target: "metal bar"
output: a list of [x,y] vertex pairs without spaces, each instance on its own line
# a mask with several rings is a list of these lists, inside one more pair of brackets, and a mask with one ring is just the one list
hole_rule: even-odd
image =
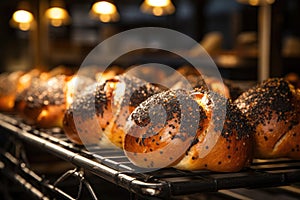
[[[75,200],[75,199],[58,188],[50,184],[49,184],[38,175],[27,167],[25,163],[19,163],[18,159],[17,159],[9,153],[7,152],[3,153],[2,151],[0,155],[8,161],[16,168],[16,167],[19,169],[31,179],[36,182],[40,185],[48,189],[64,198],[64,199]],[[5,172],[11,173],[10,172],[6,170]],[[19,174],[18,176],[19,176],[22,178]],[[18,179],[21,180],[23,179]]]
[[300,195],[300,188],[291,186],[282,186],[278,188],[294,193],[298,195]]
[[[149,173],[140,174],[133,171],[124,172],[119,170],[120,166],[117,161],[119,158],[114,150],[113,157],[109,154],[110,150],[104,150],[103,155],[99,155],[97,159],[93,159],[93,154],[76,148],[72,149],[72,145],[66,142],[62,143],[58,138],[49,141],[49,138],[46,133],[35,130],[35,134],[33,134],[31,128],[23,124],[15,123],[13,119],[11,123],[8,117],[7,120],[2,120],[0,113],[0,126],[19,138],[27,142],[38,146],[57,156],[89,171],[97,176],[124,188],[131,192],[141,196],[154,197],[162,197],[167,198],[173,196],[197,193],[202,192],[213,192],[226,189],[243,188],[256,188],[263,187],[282,186],[297,182],[300,182],[300,161],[282,160],[260,161],[259,159],[254,165],[249,168],[237,173],[219,173],[204,171],[194,172],[190,172],[171,169],[165,169]],[[16,127],[19,126],[24,128]],[[113,163],[113,165],[108,164]]]
[[[25,141],[38,146],[43,149],[59,157],[72,163],[77,166],[84,168],[90,171],[96,175],[104,179],[120,186],[128,190],[133,192],[147,195],[151,195],[155,189],[155,194],[158,196],[163,195],[164,197],[166,191],[163,191],[168,188],[162,183],[158,182],[150,183],[146,183],[142,181],[136,179],[136,177],[131,176],[123,174],[116,170],[95,161],[88,158],[86,158],[79,154],[66,149],[34,135],[7,122],[0,120],[0,125],[4,128],[8,130],[13,134],[17,136]],[[148,191],[147,188],[154,188]],[[137,186],[133,187],[132,185]],[[156,188],[160,188],[156,190]]]
[[44,200],[49,200],[49,198],[45,194],[35,187],[20,175],[13,172],[6,167],[4,163],[0,162],[2,163],[1,165],[0,172],[2,172],[2,174],[8,178],[21,186],[24,190],[32,195],[33,195],[34,198]]
[[220,190],[217,192],[221,192],[220,193],[225,195],[231,197],[242,200],[252,200],[252,198],[247,197],[241,194],[239,194],[235,192],[228,190]]
[[269,78],[270,74],[270,47],[271,27],[271,5],[267,4],[266,4],[259,6],[259,17],[260,21],[259,26],[259,57],[258,78],[260,82],[261,82]]
[[79,171],[80,170],[76,168],[72,170],[70,170],[68,171],[56,180],[53,185],[56,186],[61,182],[62,182],[68,178],[68,177],[73,176],[77,177],[78,178],[80,183],[78,192],[76,200],[77,199],[79,199],[81,195],[82,187],[83,183],[85,185],[89,192],[92,198],[92,199],[96,200],[98,199],[93,189],[89,183],[85,178],[83,175],[83,172]]

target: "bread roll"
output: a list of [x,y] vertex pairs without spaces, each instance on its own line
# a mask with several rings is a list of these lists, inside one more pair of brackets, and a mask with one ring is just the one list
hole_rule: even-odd
[[300,92],[295,90],[293,86],[284,80],[279,78],[274,78],[265,81],[243,93],[235,102],[241,111],[246,114],[249,120],[255,128],[255,156],[258,158],[273,158],[286,157],[298,159],[300,158],[300,122],[299,124],[300,116]]
[[[97,120],[97,116],[95,114],[95,93],[97,85],[95,82],[94,84],[88,87],[83,91],[81,95],[77,96],[70,105],[70,107],[65,111],[63,119],[63,129],[65,134],[71,142],[81,145],[84,143],[87,144],[94,144],[101,140],[98,135],[102,133],[101,128]],[[82,134],[85,135],[82,140],[81,137]],[[110,119],[113,116],[109,116]],[[107,117],[106,116],[101,117]]]
[[[195,68],[190,66],[182,66],[184,67],[180,67],[175,73],[174,71],[173,75],[166,81],[173,86],[170,88],[174,90],[181,89],[194,89],[199,88],[203,90],[211,90],[217,93],[222,95],[227,98],[230,98],[230,92],[228,88],[222,81],[217,78],[213,77],[209,77],[204,75],[199,71]],[[191,87],[189,88],[186,87]]]
[[182,90],[170,90],[153,96],[142,103],[132,113],[126,126],[126,133],[123,146],[126,154],[130,161],[137,166],[145,168],[150,168],[172,167],[184,170],[198,170],[205,169],[223,172],[238,171],[250,163],[252,152],[252,130],[246,119],[237,108],[225,98],[217,94],[203,91],[198,91],[189,92]]
[[62,68],[55,68],[49,72],[42,72],[38,69],[33,69],[23,75],[19,78],[17,88],[17,92],[14,104],[14,111],[18,114],[22,115],[24,111],[26,94],[31,87],[36,88],[44,82],[46,81],[53,76],[55,76],[57,72],[58,73],[62,72]]
[[290,83],[296,88],[300,88],[300,78],[298,74],[296,73],[287,73],[289,74],[285,75],[284,79]]
[[26,73],[21,71],[19,71],[2,74],[0,77],[0,111],[11,112],[16,112],[15,107],[15,102],[18,97],[24,90],[30,86],[32,80],[39,76],[41,72],[36,69],[34,69]]
[[92,83],[90,79],[84,77],[72,76],[59,75],[51,78],[47,80],[38,79],[33,81],[31,86],[18,98],[21,98],[16,105],[21,112],[22,110],[22,115],[26,122],[30,124],[36,125],[43,128],[62,127],[63,116],[65,111],[68,107],[75,95],[79,93],[83,88]]
[[24,93],[23,111],[22,115],[25,121],[30,124],[34,125],[38,125],[39,127],[48,128],[55,126],[61,126],[62,117],[65,110],[65,98],[66,82],[68,81],[68,77],[63,75],[51,78],[47,81],[43,80],[39,80],[33,83],[29,89]]
[[29,90],[33,91],[41,85],[45,84],[45,80],[42,79],[37,77],[32,77],[27,74],[26,74],[20,78],[20,79],[23,84],[21,84],[19,91],[16,96],[14,104],[14,111],[19,115],[22,117],[26,117],[24,115],[24,109],[26,105],[27,99],[26,101],[28,94]]
[[4,73],[0,75],[0,111],[8,112],[12,112],[14,107],[14,102],[16,98],[18,90],[19,80],[19,79],[24,73],[20,71],[16,71],[18,72],[6,73]]
[[65,133],[71,141],[77,144],[98,144],[103,147],[112,146],[122,147],[124,132],[123,128],[126,121],[131,112],[143,101],[147,99],[150,96],[161,91],[160,89],[146,82],[131,76],[125,75],[120,75],[108,80],[101,84],[98,84],[93,91],[93,89],[77,98],[66,112],[64,118],[63,125]]

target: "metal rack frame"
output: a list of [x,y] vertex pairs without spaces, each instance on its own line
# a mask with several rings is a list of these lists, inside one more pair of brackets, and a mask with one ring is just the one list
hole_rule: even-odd
[[[88,151],[82,147],[77,146],[68,141],[63,133],[56,133],[39,130],[23,123],[19,120],[7,115],[0,114],[0,134],[7,133],[23,141],[41,148],[54,155],[73,164],[79,168],[90,171],[95,175],[99,177],[124,188],[133,193],[146,198],[168,198],[175,196],[206,192],[215,192],[226,189],[245,188],[256,188],[282,186],[300,182],[300,161],[287,159],[269,160],[255,160],[250,167],[239,172],[233,173],[220,173],[205,171],[184,171],[168,168],[146,173],[136,173],[134,167],[122,152],[111,149],[100,149],[96,154]],[[52,189],[57,187],[52,185]],[[46,186],[51,189],[51,186]]]

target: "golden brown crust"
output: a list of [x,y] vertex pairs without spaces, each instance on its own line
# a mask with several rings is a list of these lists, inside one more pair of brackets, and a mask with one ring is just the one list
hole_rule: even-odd
[[33,108],[34,107],[28,107],[26,104],[24,107],[22,116],[26,122],[27,123],[33,125],[35,125],[41,128],[62,127],[62,122],[65,110],[65,105],[63,104],[59,104],[61,105],[46,105],[41,107],[37,107]]
[[[217,132],[214,126],[214,122],[208,126],[212,125],[212,127],[207,127],[207,132],[202,133],[202,135],[198,135],[196,144],[191,147],[184,157],[175,167],[180,169],[189,170],[197,170],[206,169],[214,171],[229,172],[234,172],[240,170],[251,163],[253,149],[252,130],[247,121],[234,105],[228,104],[227,107],[226,116],[223,129]],[[212,118],[214,117],[212,112]]]
[[[98,136],[101,135],[101,129],[95,116],[91,118],[85,119],[84,119],[80,116],[75,115],[75,120],[73,113],[69,112],[65,112],[65,114],[63,120],[63,124],[64,132],[71,142],[81,145],[86,144],[98,144],[99,142],[98,140],[102,138]],[[84,126],[84,129],[80,128]]]
[[23,118],[27,118],[26,117],[24,114],[25,107],[27,106],[27,98],[30,92],[30,91],[34,90],[40,86],[45,84],[45,80],[35,77],[31,77],[28,73],[26,74],[20,78],[22,83],[21,85],[23,86],[19,87],[19,91],[16,97],[14,104],[14,108],[15,112]]
[[[158,168],[172,166],[182,155],[188,149],[196,134],[197,127],[203,127],[203,121],[206,116],[202,108],[197,106],[196,102],[191,99],[186,92],[182,90],[174,91],[171,90],[154,95],[141,104],[132,114],[130,120],[131,120],[127,125],[127,129],[123,147],[128,158],[135,164],[140,167],[149,168]],[[180,107],[182,106],[179,100],[183,100],[186,107],[186,112],[181,112]],[[189,118],[185,117],[189,114],[194,117]]]
[[1,74],[0,77],[0,111],[8,112],[12,112],[14,107],[14,102],[17,95],[18,91],[19,78],[24,74],[22,71],[18,71],[16,72]]
[[[19,78],[17,87],[18,87],[17,91],[18,95],[23,92],[23,91],[31,86],[33,80],[36,79],[40,79],[41,71],[37,69],[33,69],[28,72],[24,74]],[[45,78],[44,80],[46,80]]]
[[258,158],[273,158],[286,157],[298,159],[300,158],[299,146],[300,144],[300,127],[299,123],[300,117],[300,108],[299,93],[295,91],[294,87],[282,79],[274,78],[265,81],[257,86],[248,90],[239,97],[235,102],[240,109],[246,114],[249,120],[253,125],[255,129],[255,156]]
[[54,69],[49,72],[42,72],[37,69],[33,69],[26,73],[19,71],[13,72],[9,74],[3,80],[3,76],[0,77],[0,110],[5,111],[10,111],[23,112],[24,104],[25,104],[24,95],[30,88],[33,84],[33,82],[39,82],[46,81],[52,77],[59,74],[66,72],[67,68],[63,68],[59,67]]
[[65,91],[65,96],[66,100],[65,101],[66,105],[66,109],[69,108],[70,104],[79,96],[84,92],[86,88],[94,84],[95,83],[94,80],[90,79],[90,78],[78,75],[74,75],[69,77],[65,80],[67,81]]
[[62,127],[64,114],[69,105],[72,101],[84,88],[93,83],[90,79],[84,77],[76,76],[71,76],[60,75],[47,79],[36,78],[31,81],[31,85],[20,94],[18,96],[15,102],[15,108],[24,120],[28,123],[43,128]]
[[[127,129],[124,142],[124,149],[129,159],[137,166],[148,168],[157,168],[171,166],[179,169],[188,170],[196,170],[205,169],[224,172],[229,171],[237,171],[241,169],[250,162],[252,154],[252,129],[238,109],[224,98],[215,94],[211,95],[202,91],[198,91],[191,93],[185,92],[181,91],[169,91],[151,97],[140,105],[132,114]],[[166,123],[164,124],[162,119],[152,123],[151,120],[160,119],[159,115],[153,118],[149,117],[153,114],[150,108],[161,104],[166,111]],[[180,127],[187,122],[180,117],[184,112],[191,122],[198,123],[195,130],[190,125],[188,129]],[[185,107],[179,105],[176,99],[181,96],[184,96],[184,103]],[[222,121],[222,114],[224,118],[224,127]],[[195,116],[200,117],[196,120]]]
[[34,85],[33,85],[24,93],[23,100],[25,101],[24,108],[22,115],[26,122],[30,124],[34,124],[44,128],[57,127],[55,126],[62,127],[62,120],[65,110],[65,103],[66,99],[65,96],[66,84],[68,77],[62,75],[55,77],[51,78],[47,81],[39,81]]
[[[124,132],[124,126],[125,122],[132,111],[136,106],[148,97],[157,92],[160,91],[158,88],[136,78],[123,75],[121,76],[117,76],[104,82],[96,86],[95,89],[88,92],[77,98],[66,112],[63,126],[67,135],[76,135],[71,137],[78,137],[79,134],[89,131],[96,132],[98,137],[94,143],[102,144],[106,146],[116,146],[120,148],[122,147]],[[81,117],[83,121],[91,119],[97,119],[97,125],[90,125],[88,128],[86,123],[76,124],[76,128],[82,130],[79,132],[75,129],[70,130],[67,125],[73,123],[68,120],[72,120],[72,118],[66,118],[66,115],[70,115],[73,113]],[[93,139],[87,139],[88,143],[91,143]],[[83,137],[91,137],[88,135],[83,135]],[[98,142],[100,141],[106,141],[104,142]]]

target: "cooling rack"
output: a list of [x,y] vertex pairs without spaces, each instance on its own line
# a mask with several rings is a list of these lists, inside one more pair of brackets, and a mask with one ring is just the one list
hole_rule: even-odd
[[[31,144],[75,165],[79,169],[87,170],[93,174],[112,183],[124,188],[133,193],[146,198],[168,198],[181,195],[185,195],[204,192],[215,192],[226,189],[245,188],[260,188],[280,186],[284,186],[300,182],[300,161],[287,159],[261,160],[255,160],[250,167],[246,168],[239,172],[231,173],[219,173],[207,171],[184,171],[171,168],[160,169],[155,171],[141,173],[127,158],[122,151],[115,149],[105,149],[95,146],[91,146],[87,149],[69,142],[61,130],[57,129],[45,130],[39,130],[24,123],[14,116],[0,114],[0,134],[7,134],[27,143]],[[64,193],[55,188],[55,184],[44,184],[49,189],[56,189],[57,193]],[[66,175],[80,175],[80,170],[66,172]],[[38,178],[36,174],[34,176],[39,183],[44,181]],[[2,156],[9,160],[9,156],[4,152]],[[88,182],[83,182],[88,189],[89,187]],[[91,189],[91,196],[95,195]],[[36,195],[41,195],[37,190]]]

